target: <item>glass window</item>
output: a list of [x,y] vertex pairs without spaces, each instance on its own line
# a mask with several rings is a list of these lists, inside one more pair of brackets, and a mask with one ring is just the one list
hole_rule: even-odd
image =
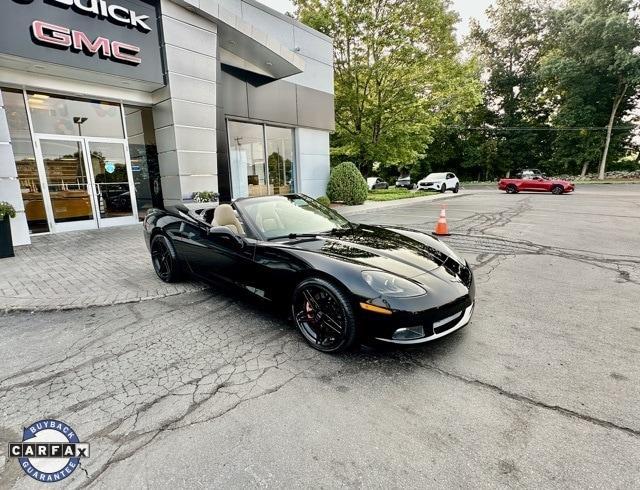
[[269,181],[272,194],[283,194],[290,193],[295,191],[294,158],[293,129],[266,126],[267,149],[269,168]]
[[124,138],[121,109],[119,104],[109,102],[84,100],[67,97],[28,92],[28,101],[31,114],[34,132],[41,133],[62,135]]
[[267,184],[267,173],[265,163],[264,134],[262,125],[230,121],[228,127],[230,146],[230,157],[233,191],[234,197],[252,197],[269,195],[269,190]]
[[293,129],[268,126],[258,124],[229,121],[228,125],[231,173],[233,192],[233,197],[252,197],[295,192],[295,179],[294,138]]
[[38,172],[23,93],[22,91],[2,88],[2,92],[13,152],[27,220],[30,233],[40,233],[49,231],[42,193],[42,188]]
[[138,107],[124,106],[128,142],[139,218],[143,219],[148,209],[153,207],[162,209],[163,205],[158,155],[155,136],[152,109],[147,107]]

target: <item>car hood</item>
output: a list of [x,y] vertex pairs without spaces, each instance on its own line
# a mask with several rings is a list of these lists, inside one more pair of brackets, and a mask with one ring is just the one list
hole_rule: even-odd
[[458,269],[465,262],[441,242],[426,234],[420,232],[399,228],[364,225],[354,225],[353,229],[340,231],[330,236],[321,235],[316,238],[291,240],[286,244],[297,249],[306,250],[334,257],[341,260],[362,265],[363,269],[378,269],[409,278],[415,278],[443,266]]

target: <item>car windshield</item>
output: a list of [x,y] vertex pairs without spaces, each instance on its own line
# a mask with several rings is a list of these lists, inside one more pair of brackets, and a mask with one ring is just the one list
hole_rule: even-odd
[[446,173],[430,173],[426,178],[426,179],[431,180],[445,179],[446,177]]
[[330,233],[337,229],[345,229],[350,227],[350,222],[334,211],[327,208],[312,200],[299,195],[287,195],[248,199],[237,201],[236,205],[244,217],[267,239],[286,238],[292,236]]

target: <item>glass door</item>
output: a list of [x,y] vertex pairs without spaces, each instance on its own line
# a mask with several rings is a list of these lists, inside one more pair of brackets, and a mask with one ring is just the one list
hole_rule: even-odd
[[55,232],[88,229],[137,223],[137,209],[130,162],[126,145],[124,140],[111,140],[95,138],[71,137],[52,135],[38,135],[35,140],[38,153],[37,158],[40,174],[44,176],[43,196],[50,229]]
[[45,208],[47,212],[50,229],[57,231],[64,231],[95,228],[97,224],[91,185],[90,173],[86,162],[85,145],[81,138],[74,139],[68,138],[43,137],[36,140],[39,147],[39,165],[45,178],[45,185],[42,186]]
[[122,141],[111,141],[86,138],[86,145],[87,155],[89,156],[91,177],[98,225],[102,227],[137,223],[137,212],[133,179],[126,144]]

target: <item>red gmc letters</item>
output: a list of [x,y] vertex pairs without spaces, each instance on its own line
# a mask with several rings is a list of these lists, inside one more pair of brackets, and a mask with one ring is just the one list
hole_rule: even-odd
[[116,41],[111,41],[104,37],[99,37],[94,40],[89,39],[85,33],[42,21],[37,20],[32,23],[32,33],[36,40],[47,45],[69,48],[75,51],[84,51],[90,54],[98,54],[106,58],[136,65],[140,64],[142,60],[137,56],[140,51],[139,47]]

